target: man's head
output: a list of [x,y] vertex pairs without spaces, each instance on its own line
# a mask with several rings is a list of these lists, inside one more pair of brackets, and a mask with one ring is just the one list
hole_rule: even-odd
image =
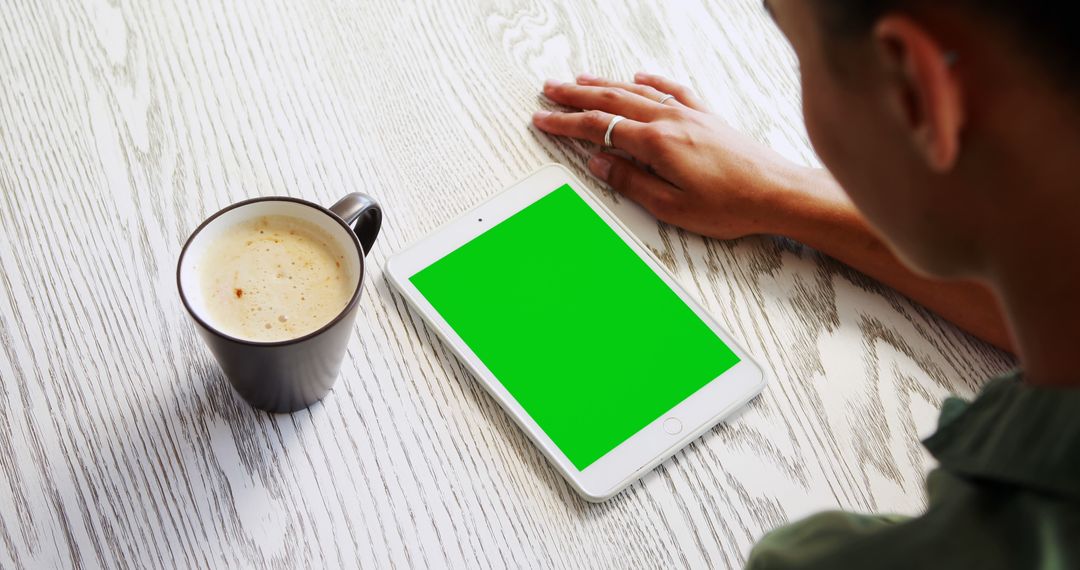
[[1012,231],[1008,210],[1034,180],[1026,177],[1051,175],[1030,162],[1032,156],[1052,154],[1054,138],[1046,129],[1063,129],[1063,116],[1074,126],[1080,99],[1080,75],[1070,68],[1080,56],[1080,42],[1071,29],[1076,8],[1058,8],[1058,2],[1023,0],[766,0],[766,4],[793,45],[801,64],[804,112],[810,137],[820,156],[860,208],[911,265],[927,273],[945,277],[983,277],[987,273],[986,244],[997,233]]

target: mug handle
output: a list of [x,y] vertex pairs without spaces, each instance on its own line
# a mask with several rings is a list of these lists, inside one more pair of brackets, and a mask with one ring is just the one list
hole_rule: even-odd
[[369,253],[380,231],[382,220],[382,211],[378,203],[371,197],[362,193],[354,192],[347,195],[335,203],[329,210],[341,218],[348,226],[352,227],[361,244],[365,255]]

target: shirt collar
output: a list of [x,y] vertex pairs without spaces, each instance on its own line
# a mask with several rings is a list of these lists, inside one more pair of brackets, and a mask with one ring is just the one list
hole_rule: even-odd
[[961,475],[993,480],[1080,500],[1080,389],[1033,387],[1022,383],[1022,374],[1018,371],[989,382],[972,403],[950,397],[943,406],[937,432],[922,442],[944,469]]

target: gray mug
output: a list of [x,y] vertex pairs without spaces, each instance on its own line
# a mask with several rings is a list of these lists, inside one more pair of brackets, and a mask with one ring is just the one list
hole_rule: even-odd
[[[196,328],[217,360],[227,378],[238,393],[254,407],[273,412],[291,412],[308,407],[325,396],[336,380],[354,324],[365,272],[365,256],[374,244],[381,226],[382,212],[378,204],[366,194],[351,193],[329,208],[296,198],[270,197],[247,200],[226,207],[203,222],[191,235],[182,249],[177,268],[177,284],[182,302],[194,321]],[[266,215],[283,215],[297,217],[314,223],[328,232],[346,251],[355,252],[355,257],[346,258],[348,274],[355,277],[355,289],[345,308],[329,322],[314,332],[283,341],[263,342],[241,339],[222,332],[211,323],[201,297],[196,262],[220,233],[242,221]]]

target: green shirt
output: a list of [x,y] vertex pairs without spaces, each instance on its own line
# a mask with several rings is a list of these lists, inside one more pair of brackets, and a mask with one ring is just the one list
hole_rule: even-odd
[[747,568],[754,570],[779,569],[919,568],[980,569],[1006,568],[1045,569],[1080,568],[1080,389],[1039,388],[1022,384],[1019,372],[990,381],[972,404],[953,397],[944,402],[937,432],[922,443],[941,464],[927,477],[928,509],[920,516],[866,515],[838,512],[823,513],[774,531],[764,537],[751,552]]

